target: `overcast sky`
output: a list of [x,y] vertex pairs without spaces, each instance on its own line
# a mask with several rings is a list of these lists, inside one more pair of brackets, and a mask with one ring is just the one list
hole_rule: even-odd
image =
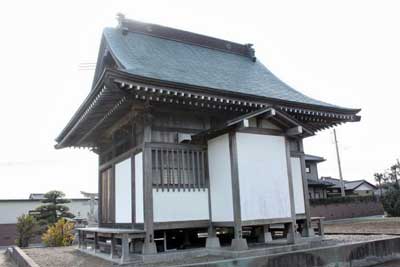
[[[242,43],[253,43],[259,60],[286,83],[309,96],[345,107],[362,108],[362,122],[350,123],[337,128],[341,152],[344,178],[349,180],[364,179],[373,181],[373,173],[387,169],[400,155],[399,127],[400,49],[400,6],[398,1],[261,1],[106,1],[13,1],[0,2],[1,61],[0,134],[0,198],[27,198],[31,192],[44,192],[54,189],[62,190],[70,197],[80,197],[80,190],[97,192],[97,156],[86,150],[68,149],[54,150],[54,140],[87,95],[92,81],[93,71],[79,69],[80,63],[96,61],[102,28],[116,25],[115,14],[121,11],[129,18],[178,28]],[[320,175],[338,177],[338,172],[332,130],[326,130],[305,141],[305,152],[325,157],[327,161],[319,165]]]

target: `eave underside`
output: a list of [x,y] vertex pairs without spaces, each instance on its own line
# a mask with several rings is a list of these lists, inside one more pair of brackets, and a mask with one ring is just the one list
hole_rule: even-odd
[[266,99],[258,99],[225,94],[218,94],[207,91],[194,90],[183,88],[176,88],[169,86],[152,85],[123,75],[118,75],[114,72],[104,72],[97,85],[68,124],[57,138],[56,148],[73,147],[80,147],[95,148],[99,145],[99,141],[106,130],[113,126],[118,120],[129,112],[138,103],[173,105],[177,107],[213,112],[230,112],[239,115],[248,113],[262,108],[271,107],[284,112],[302,123],[315,132],[339,125],[346,122],[359,121],[360,117],[356,113],[360,110],[335,110],[296,103],[287,103]]

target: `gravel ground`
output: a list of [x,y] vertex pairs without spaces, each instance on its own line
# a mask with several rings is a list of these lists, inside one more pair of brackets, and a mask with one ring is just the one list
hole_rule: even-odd
[[116,266],[109,262],[80,252],[73,247],[58,247],[54,248],[34,248],[24,249],[25,253],[33,259],[39,266],[44,267],[103,267]]
[[3,267],[17,267],[9,258],[5,253],[4,251],[0,251],[0,266]]
[[[101,267],[115,266],[117,265],[109,262],[80,252],[71,246],[72,247],[46,248],[34,248],[24,249],[25,252],[38,264],[42,267]],[[383,239],[391,237],[390,235],[326,235],[326,239],[329,239],[330,245],[337,244],[341,244],[351,242],[369,241],[374,240]],[[206,256],[168,263],[148,264],[142,265],[142,267],[156,267],[172,265],[188,264],[192,263],[213,261],[226,259],[222,257],[212,256]],[[10,266],[4,265],[8,267],[13,267],[15,266]],[[392,267],[392,265],[388,265],[388,267]],[[1,267],[4,266],[0,264]]]
[[399,267],[400,265],[400,261],[390,261],[392,262],[388,262],[384,264],[377,265],[374,267]]
[[[400,218],[392,218],[388,219],[362,220],[335,222],[329,222],[325,227],[325,233],[344,233],[324,236],[331,241],[330,243],[336,244],[352,242],[356,242],[376,240],[392,237],[390,234],[400,234]],[[80,252],[73,247],[63,247],[59,248],[33,248],[25,249],[25,252],[37,263],[42,267],[101,267],[116,266],[116,265],[104,260]],[[169,264],[187,264],[191,263],[212,261],[224,259],[223,257],[206,256],[177,262],[172,262]],[[143,265],[144,267],[157,266],[169,266],[164,263],[160,264]],[[381,266],[389,267],[400,266],[399,261],[395,263]],[[378,235],[365,235],[369,233],[381,233]],[[11,265],[3,265],[7,267],[15,267]],[[3,266],[1,261],[0,257],[0,266]]]
[[367,218],[365,221],[345,222],[330,222],[325,225],[325,233],[336,233],[341,234],[339,233],[347,234],[345,233],[360,234],[368,234],[370,233],[377,234],[400,235],[400,218],[386,218],[382,219],[369,220]]
[[377,240],[389,238],[395,236],[387,235],[327,235],[324,238],[334,242],[336,244],[354,242],[360,242]]
[[[39,266],[44,267],[101,267],[116,266],[118,265],[105,260],[100,259],[83,253],[77,250],[74,246],[69,247],[47,248],[35,248],[23,249]],[[180,261],[172,262],[168,264],[164,263],[152,264],[145,264],[141,266],[146,267],[155,267],[172,265],[183,264],[187,264],[199,262],[205,262],[226,259],[222,257],[210,256],[202,256],[204,257],[199,257]]]

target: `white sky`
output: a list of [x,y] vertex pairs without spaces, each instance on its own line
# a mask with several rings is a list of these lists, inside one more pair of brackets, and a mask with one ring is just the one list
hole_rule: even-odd
[[[0,136],[0,198],[26,198],[32,192],[44,192],[54,189],[62,190],[70,197],[80,197],[80,190],[97,191],[97,156],[89,151],[69,149],[54,150],[54,140],[90,90],[93,71],[80,71],[78,67],[81,62],[92,62],[96,60],[102,28],[116,25],[115,14],[120,11],[130,18],[183,29],[242,43],[254,43],[256,51],[256,56],[275,74],[294,88],[312,97],[342,106],[362,109],[362,122],[340,126],[337,130],[340,141],[344,179],[366,179],[373,181],[373,173],[388,168],[400,155],[398,135],[400,131],[398,110],[400,79],[400,2],[396,1],[236,1],[87,1],[12,1],[0,2],[1,57],[0,62],[1,79],[0,116],[1,127]],[[326,157],[328,161],[319,165],[320,175],[337,177],[338,173],[331,129],[305,141],[306,152]]]

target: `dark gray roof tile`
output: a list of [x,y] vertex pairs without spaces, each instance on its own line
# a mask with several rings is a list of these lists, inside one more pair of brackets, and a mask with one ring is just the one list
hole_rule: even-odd
[[200,46],[129,31],[125,35],[119,28],[106,28],[103,33],[108,46],[116,59],[128,73],[145,77],[166,81],[193,85],[258,96],[327,107],[339,107],[309,97],[295,90],[283,82],[273,74],[258,60],[254,61],[248,57]]

